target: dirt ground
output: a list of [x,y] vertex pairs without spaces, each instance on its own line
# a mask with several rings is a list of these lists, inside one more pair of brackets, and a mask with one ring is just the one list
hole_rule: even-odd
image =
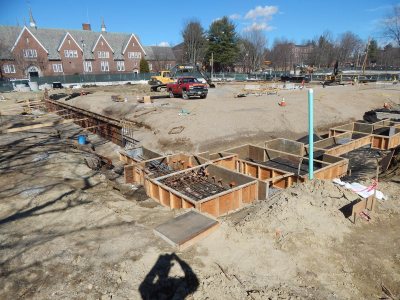
[[[137,131],[137,138],[145,146],[162,152],[185,150],[193,152],[206,151],[212,149],[226,148],[227,144],[234,146],[250,142],[259,143],[273,137],[297,138],[306,134],[308,126],[307,116],[308,110],[307,90],[280,90],[277,95],[252,95],[242,98],[233,98],[238,93],[242,92],[246,84],[226,84],[210,90],[207,99],[192,99],[188,101],[167,98],[155,99],[153,105],[138,104],[137,99],[142,97],[149,86],[139,86],[109,87],[104,91],[100,89],[93,90],[93,94],[70,99],[67,103],[102,114],[111,115],[118,119],[125,118],[144,123],[148,129]],[[352,86],[335,86],[323,88],[319,85],[314,86],[315,113],[314,115],[316,128],[322,133],[333,124],[342,124],[349,121],[362,119],[364,112],[370,109],[383,106],[385,102],[400,103],[400,85],[386,86],[372,84]],[[180,134],[171,135],[167,133],[173,128],[183,125],[184,129]],[[111,100],[111,95],[117,95],[127,99],[127,102],[116,103]],[[282,107],[277,104],[284,98],[288,106]],[[150,93],[155,96],[163,93]]]
[[[339,209],[357,198],[354,194],[328,181],[318,181],[294,186],[277,194],[265,201],[258,201],[239,211],[219,219],[221,226],[217,231],[189,249],[179,253],[153,233],[153,228],[184,211],[166,209],[147,197],[142,188],[125,184],[115,168],[95,171],[87,167],[84,159],[93,155],[84,149],[77,149],[74,142],[81,129],[73,123],[10,134],[1,134],[0,144],[0,299],[400,299],[400,172],[393,171],[378,184],[389,200],[379,202],[370,222],[360,219],[354,225]],[[145,146],[165,152],[223,149],[231,145],[262,142],[272,136],[295,137],[303,135],[306,129],[306,91],[285,91],[275,95],[232,98],[233,94],[241,90],[241,86],[224,86],[211,91],[207,100],[158,99],[150,107],[135,103],[139,91],[125,86],[108,88],[108,92],[96,90],[94,94],[73,99],[66,103],[121,117],[134,118],[151,126],[151,130],[138,128],[138,138]],[[331,124],[362,118],[364,111],[388,101],[400,102],[398,89],[384,89],[369,86],[315,88],[317,126],[322,130]],[[41,98],[40,94],[3,93],[8,100],[0,101],[0,128],[58,118],[52,114],[22,115],[16,99]],[[113,158],[116,164],[118,147],[93,135],[88,138],[96,147],[96,152]],[[112,103],[110,95],[119,93],[129,98],[126,103]],[[167,132],[175,126],[185,126],[185,130],[176,137]],[[284,109],[276,104],[282,96],[288,104]],[[182,109],[190,111],[188,115],[178,116]],[[362,183],[369,184],[371,180],[366,179]]]

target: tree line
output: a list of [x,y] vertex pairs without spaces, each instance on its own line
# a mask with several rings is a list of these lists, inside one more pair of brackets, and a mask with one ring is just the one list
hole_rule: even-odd
[[269,68],[285,71],[291,70],[296,66],[314,68],[330,68],[337,60],[341,66],[358,67],[374,67],[378,66],[387,68],[400,66],[400,5],[394,5],[391,12],[380,23],[380,38],[386,38],[387,42],[384,46],[379,46],[376,38],[371,38],[367,41],[363,40],[356,34],[350,31],[345,32],[335,37],[331,32],[326,31],[310,40],[305,41],[300,45],[296,45],[293,41],[283,38],[275,40],[270,48],[267,48],[267,39],[263,31],[255,29],[239,34],[234,23],[226,16],[220,19],[213,21],[206,31],[198,20],[191,20],[185,23],[181,33],[183,41],[183,54],[181,60],[188,63],[199,64],[210,70],[212,65],[214,72],[222,71],[227,72],[237,69],[247,73]]

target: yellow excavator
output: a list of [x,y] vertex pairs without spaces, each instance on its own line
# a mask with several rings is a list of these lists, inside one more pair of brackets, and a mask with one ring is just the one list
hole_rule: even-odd
[[166,84],[175,82],[178,77],[183,76],[192,76],[204,78],[207,83],[212,89],[216,86],[211,80],[197,65],[187,64],[178,64],[168,71],[164,70],[159,72],[156,76],[152,76],[148,83],[152,87],[150,87],[152,91],[161,91],[166,90]]
[[325,87],[327,85],[333,85],[337,84],[337,85],[341,84],[341,78],[339,75],[339,64],[338,60],[336,60],[333,71],[331,75],[326,75],[324,80],[322,83],[323,87]]
[[174,78],[172,78],[171,73],[172,72],[164,70],[159,72],[158,71],[157,75],[151,77],[148,83],[152,86],[166,84],[174,82]]

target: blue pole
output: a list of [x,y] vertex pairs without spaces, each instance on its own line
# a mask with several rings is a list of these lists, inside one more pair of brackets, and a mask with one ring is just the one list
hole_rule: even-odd
[[309,89],[308,92],[308,118],[309,122],[308,126],[309,136],[309,179],[312,180],[313,178],[313,171],[314,173],[313,166],[313,145],[314,141],[313,136],[314,135],[313,124],[314,120],[313,119],[313,89]]

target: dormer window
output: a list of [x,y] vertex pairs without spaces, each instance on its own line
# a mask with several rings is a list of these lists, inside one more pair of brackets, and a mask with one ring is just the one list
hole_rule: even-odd
[[128,58],[133,59],[140,59],[141,57],[141,52],[128,52]]
[[24,49],[23,52],[23,56],[26,58],[35,58],[37,57],[37,53],[36,49]]
[[76,58],[78,57],[78,53],[77,50],[64,50],[64,56],[67,58]]
[[109,52],[107,51],[98,51],[98,58],[109,58]]

